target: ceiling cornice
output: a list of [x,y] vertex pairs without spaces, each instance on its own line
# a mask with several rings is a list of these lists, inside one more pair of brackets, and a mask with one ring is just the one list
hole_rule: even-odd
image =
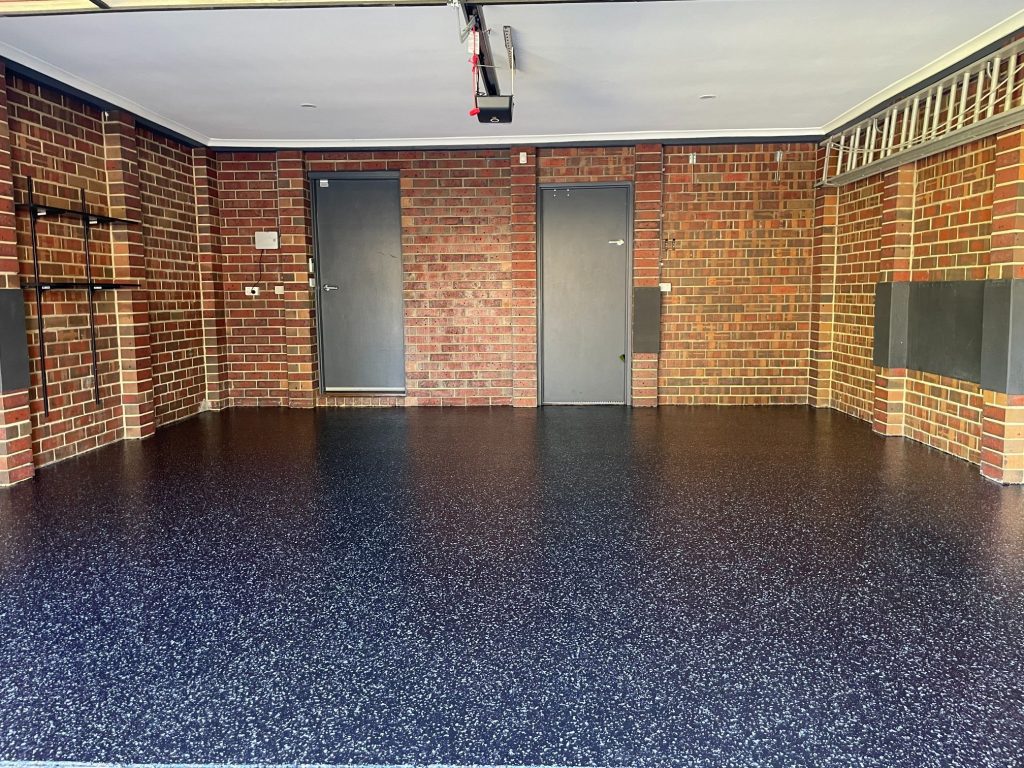
[[11,61],[114,107],[128,111],[140,118],[203,145],[210,145],[210,137],[114,92],[47,62],[6,43],[0,42],[0,57]]
[[930,79],[949,69],[953,68],[988,48],[999,43],[1024,28],[1024,9],[936,59],[914,72],[884,88],[838,116],[824,125],[822,131],[826,136],[850,123],[866,116],[890,100],[915,89]]

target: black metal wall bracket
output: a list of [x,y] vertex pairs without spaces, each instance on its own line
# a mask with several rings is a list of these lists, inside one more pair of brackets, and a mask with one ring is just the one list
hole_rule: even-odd
[[[141,222],[92,213],[87,209],[85,188],[80,189],[80,208],[76,209],[42,204],[35,201],[34,180],[27,177],[27,203],[16,207],[29,211],[31,223],[31,243],[33,280],[22,285],[23,289],[33,291],[36,311],[36,325],[39,338],[39,352],[42,396],[44,413],[48,415],[50,411],[46,356],[45,325],[43,310],[43,296],[49,291],[87,290],[92,375],[95,402],[101,405],[101,397],[98,366],[98,352],[95,307],[95,295],[97,291],[139,288],[139,284],[96,281],[93,277],[91,246],[91,233],[93,228],[107,225],[136,224]],[[39,220],[58,219],[63,217],[77,218],[81,223],[83,230],[83,251],[85,258],[85,279],[44,281],[41,276],[37,227]]]

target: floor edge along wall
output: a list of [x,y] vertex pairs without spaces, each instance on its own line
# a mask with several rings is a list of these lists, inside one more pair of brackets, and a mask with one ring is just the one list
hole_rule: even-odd
[[[839,187],[817,187],[824,151],[809,143],[489,148],[458,150],[220,152],[188,146],[141,125],[128,113],[107,111],[7,71],[0,107],[0,485],[32,478],[35,468],[126,438],[140,438],[202,410],[244,406],[538,406],[538,190],[542,185],[627,184],[632,188],[632,354],[624,360],[633,405],[806,405],[831,407],[871,423],[879,434],[909,437],[980,465],[986,476],[1001,482],[1024,482],[1024,384],[1016,381],[1019,279],[1024,279],[1024,185],[1021,129],[982,139]],[[384,172],[400,175],[406,393],[347,395],[321,393],[315,297],[309,285],[313,238],[309,174]],[[48,290],[42,300],[45,335],[40,339],[32,283],[31,212],[24,209],[30,176],[45,205],[79,208],[82,189],[88,213],[127,220],[90,233],[90,260],[97,280],[139,287],[93,293],[86,291]],[[41,280],[83,280],[87,267],[76,223],[52,218],[36,221]],[[930,313],[942,306],[944,283],[959,285],[950,333],[977,336],[962,360],[928,357]],[[278,231],[280,248],[259,252],[253,242],[258,231]],[[40,356],[44,344],[51,408],[43,413]]]

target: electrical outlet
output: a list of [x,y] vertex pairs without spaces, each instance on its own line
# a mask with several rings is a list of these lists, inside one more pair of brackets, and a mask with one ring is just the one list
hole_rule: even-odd
[[285,285],[276,285],[274,289],[275,294],[279,296],[284,295],[285,291]]
[[259,286],[246,286],[244,290],[245,290],[245,295],[251,297],[255,297],[259,296],[260,290]]

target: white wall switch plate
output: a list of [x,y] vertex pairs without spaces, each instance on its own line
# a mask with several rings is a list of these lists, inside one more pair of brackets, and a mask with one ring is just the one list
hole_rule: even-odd
[[519,152],[519,164],[527,164],[528,158],[527,152]]
[[274,289],[275,294],[281,296],[279,295],[284,295],[285,291],[285,286],[283,285],[276,285]]
[[672,289],[672,284],[667,282],[660,282],[659,285],[660,291],[663,293],[670,293]]
[[278,232],[274,231],[259,231],[255,233],[255,248],[259,250],[275,250],[279,248],[279,239]]
[[246,296],[255,297],[259,296],[260,290],[259,286],[246,286],[244,290]]

